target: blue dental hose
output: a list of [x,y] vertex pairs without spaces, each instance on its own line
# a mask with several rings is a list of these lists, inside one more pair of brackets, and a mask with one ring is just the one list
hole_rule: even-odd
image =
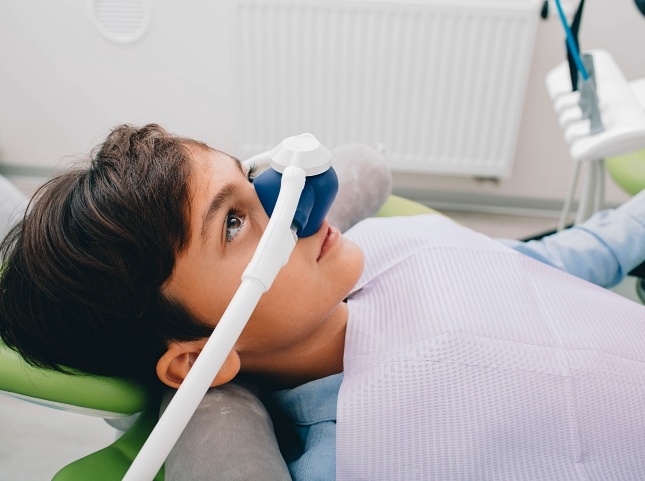
[[585,81],[589,79],[589,76],[580,56],[575,38],[567,21],[559,0],[555,0],[556,7],[566,35],[566,41],[576,66],[582,77]]
[[299,236],[304,237],[311,235],[319,230],[335,198],[338,188],[337,176],[331,165],[331,154],[312,134],[303,134],[286,139],[271,151],[271,168],[259,175],[254,182],[257,194],[270,219],[253,256],[242,276],[242,282],[197,359],[135,459],[124,477],[123,481],[151,481],[157,473],[189,421],[238,339],[261,297],[271,286],[280,269],[286,264]]

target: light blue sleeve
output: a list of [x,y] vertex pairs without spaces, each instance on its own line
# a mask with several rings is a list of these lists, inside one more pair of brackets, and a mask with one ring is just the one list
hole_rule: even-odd
[[343,377],[342,373],[312,381],[292,389],[288,389],[276,392],[272,396],[277,405],[291,421],[302,443],[298,453],[294,456],[288,456],[287,464],[293,481],[334,481],[336,477],[336,415],[338,394]]
[[294,481],[334,481],[336,478],[336,421],[324,421],[318,422],[306,427],[301,427],[298,431],[304,442],[304,453],[297,459],[288,463],[290,473]]
[[616,209],[606,210],[596,213],[585,222],[539,240],[524,242],[506,239],[498,239],[503,243],[519,252],[568,272],[573,275],[604,287],[610,287],[617,284],[635,267],[645,260],[645,190]]

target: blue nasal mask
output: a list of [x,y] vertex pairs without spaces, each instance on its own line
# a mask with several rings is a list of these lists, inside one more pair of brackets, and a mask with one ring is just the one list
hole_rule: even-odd
[[331,154],[313,135],[305,133],[298,136],[291,137],[286,139],[271,151],[271,167],[256,177],[254,183],[257,194],[267,214],[272,217],[280,191],[283,171],[286,167],[293,166],[302,168],[306,174],[306,180],[296,210],[292,224],[292,229],[298,237],[307,237],[318,231],[331,207],[338,191],[338,178],[331,164]]

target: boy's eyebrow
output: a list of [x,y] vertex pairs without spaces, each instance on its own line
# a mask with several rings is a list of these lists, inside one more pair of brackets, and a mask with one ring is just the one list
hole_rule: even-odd
[[226,183],[215,196],[207,208],[203,216],[203,220],[201,232],[202,241],[205,237],[211,222],[216,218],[219,212],[225,204],[227,200],[237,192],[238,188],[238,184],[234,182]]
[[[203,221],[201,231],[202,240],[205,240],[210,224],[226,202],[228,198],[232,197],[236,192],[238,188],[237,184],[234,182],[229,182],[216,194],[203,215]],[[225,155],[234,161],[241,173],[246,176],[244,169],[240,160],[227,154],[223,154]]]

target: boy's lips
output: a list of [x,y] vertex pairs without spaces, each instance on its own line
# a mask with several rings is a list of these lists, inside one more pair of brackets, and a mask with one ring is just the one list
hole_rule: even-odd
[[338,241],[340,237],[340,233],[337,228],[330,226],[325,220],[325,222],[320,230],[324,232],[324,236],[322,240],[320,252],[317,261],[319,261]]

